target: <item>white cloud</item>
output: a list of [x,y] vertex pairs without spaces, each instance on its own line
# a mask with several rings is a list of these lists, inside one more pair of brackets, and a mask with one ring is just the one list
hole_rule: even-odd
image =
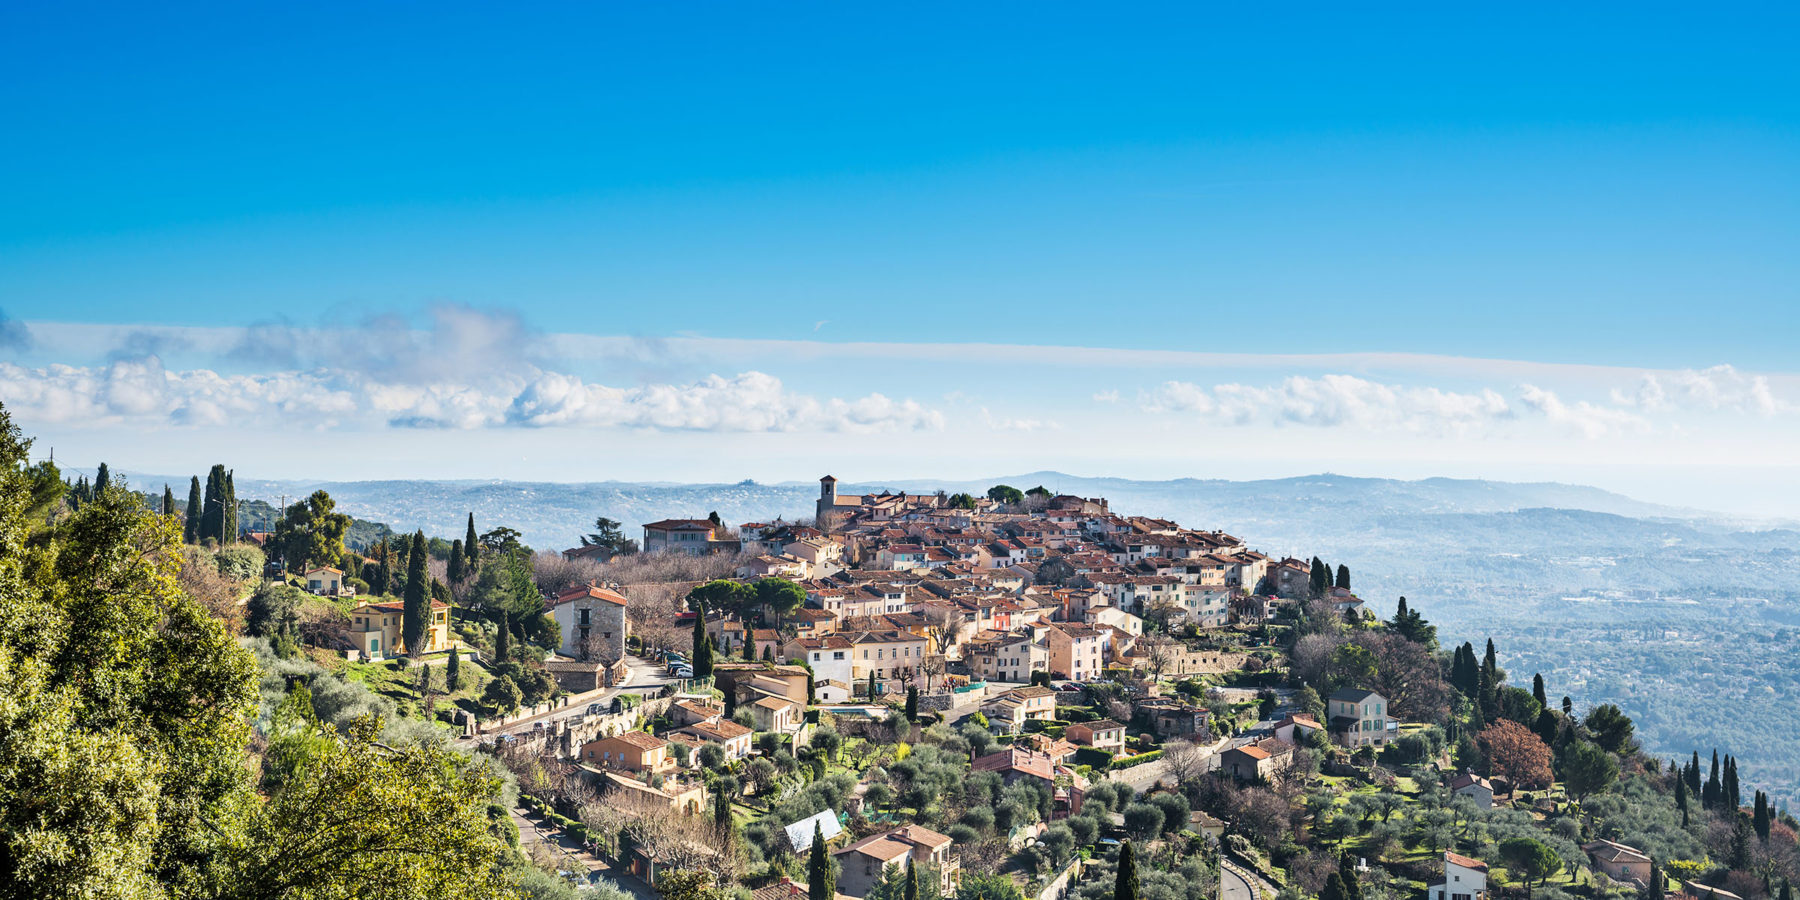
[[[882,431],[942,428],[942,415],[911,400],[897,400],[878,393],[850,399],[815,397],[786,390],[777,377],[750,371],[729,378],[713,375],[690,384],[655,384],[623,388],[585,382],[579,377],[532,368],[519,373],[479,373],[460,379],[387,381],[351,370],[286,371],[266,374],[225,375],[209,370],[170,371],[152,356],[114,361],[103,367],[50,366],[36,369],[0,362],[0,399],[16,416],[46,423],[132,423],[212,426],[228,424],[318,428],[378,426],[466,429],[502,427],[614,427],[723,432],[808,431]],[[430,372],[432,364],[413,368],[414,377]]]
[[1107,390],[1094,393],[1091,397],[1095,402],[1109,404],[1115,404],[1120,400],[1121,396],[1119,390]]
[[1767,416],[1791,407],[1776,398],[1767,377],[1759,375],[1751,376],[1739,372],[1730,365],[1720,365],[1701,370],[1684,370],[1645,374],[1634,388],[1627,390],[1615,389],[1611,396],[1616,404],[1651,412],[1664,412],[1676,410],[1731,411]]
[[1217,385],[1209,389],[1190,382],[1169,381],[1144,396],[1141,405],[1147,411],[1158,413],[1189,413],[1224,424],[1261,424],[1327,427],[1394,428],[1408,430],[1456,430],[1512,418],[1515,413],[1504,397],[1490,389],[1467,394],[1427,387],[1405,387],[1384,384],[1349,375],[1335,374],[1316,378],[1293,376],[1270,388],[1233,383]]
[[1564,401],[1554,392],[1528,384],[1522,386],[1520,400],[1522,405],[1542,415],[1551,423],[1577,432],[1590,439],[1602,437],[1615,432],[1642,431],[1650,429],[1648,420],[1628,410],[1581,401],[1571,404]]

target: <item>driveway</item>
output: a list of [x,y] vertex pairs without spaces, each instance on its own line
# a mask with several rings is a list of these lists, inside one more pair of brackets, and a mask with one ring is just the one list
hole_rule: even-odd
[[1220,876],[1221,900],[1258,900],[1258,896],[1252,882],[1239,872],[1235,866],[1226,865],[1221,867]]

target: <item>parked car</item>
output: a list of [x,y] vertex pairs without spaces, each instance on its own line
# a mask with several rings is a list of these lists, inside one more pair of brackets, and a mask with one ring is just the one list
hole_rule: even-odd
[[671,674],[678,678],[686,679],[690,679],[695,676],[691,667],[683,666],[674,670]]

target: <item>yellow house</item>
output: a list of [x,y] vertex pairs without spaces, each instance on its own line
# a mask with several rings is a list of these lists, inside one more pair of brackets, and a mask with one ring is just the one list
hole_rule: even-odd
[[[400,602],[365,603],[352,610],[349,632],[359,651],[371,658],[406,655],[402,633],[404,618],[404,604]],[[450,605],[434,600],[431,605],[431,617],[427,644],[420,652],[428,653],[450,649],[448,617]]]

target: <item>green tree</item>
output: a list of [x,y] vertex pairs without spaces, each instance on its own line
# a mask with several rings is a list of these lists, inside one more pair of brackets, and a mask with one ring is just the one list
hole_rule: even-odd
[[98,467],[96,476],[93,485],[93,489],[96,494],[106,490],[111,487],[111,482],[108,464],[104,462],[100,462]]
[[580,539],[582,546],[599,546],[612,555],[629,555],[638,552],[638,546],[636,541],[624,535],[620,521],[601,516],[595,520],[596,532],[584,535]]
[[415,532],[409,553],[408,572],[403,598],[403,619],[402,638],[409,655],[417,657],[424,653],[428,643],[432,615],[427,566],[427,556],[424,537],[421,530]]
[[445,668],[446,682],[446,693],[453,693],[460,689],[461,684],[460,671],[461,650],[453,647],[447,659]]
[[775,577],[765,577],[756,581],[753,586],[756,603],[774,614],[774,626],[779,628],[783,618],[801,607],[805,600],[805,590],[795,583],[786,579]]
[[500,715],[507,715],[518,709],[522,699],[522,691],[509,675],[501,675],[488,682],[484,690],[482,701]]
[[1548,710],[1549,706],[1544,681],[1541,673],[1534,673],[1532,694],[1541,709]]
[[203,513],[201,487],[197,476],[191,476],[190,487],[184,523],[184,542],[191,544],[197,544],[201,541],[200,534]]
[[1347,851],[1342,851],[1340,855],[1338,873],[1343,884],[1346,900],[1362,900],[1363,896],[1360,881],[1357,870],[1355,857]]
[[199,540],[204,543],[208,539],[221,543],[225,525],[224,508],[225,486],[225,470],[223,464],[216,464],[211,467],[206,485]]
[[[338,565],[345,557],[344,539],[352,523],[351,516],[335,511],[335,502],[326,491],[319,490],[290,506],[276,525],[270,540],[280,556],[284,567],[290,571],[302,571],[313,565]],[[384,584],[371,586],[379,593],[388,593],[388,586]]]
[[232,470],[226,470],[224,482],[222,532],[220,536],[220,544],[232,544],[238,541],[238,511]]
[[1562,777],[1568,793],[1579,801],[1592,794],[1603,791],[1612,785],[1618,778],[1619,770],[1616,759],[1601,747],[1586,741],[1576,741],[1565,750],[1562,762]]
[[1350,581],[1350,572],[1347,565],[1340,564],[1337,569],[1334,587],[1346,590],[1350,590],[1351,586]]
[[[1437,648],[1436,626],[1430,624],[1416,611],[1409,609],[1406,599],[1403,595],[1399,600],[1395,616],[1387,623],[1389,630],[1413,643],[1419,644],[1435,652]],[[1456,681],[1453,670],[1452,684]]]
[[1311,562],[1309,585],[1309,594],[1311,598],[1317,599],[1325,596],[1330,591],[1331,580],[1328,567],[1316,555]]
[[464,546],[467,570],[472,573],[479,572],[480,567],[481,545],[479,541],[472,512],[468,516],[466,534],[464,540]]
[[1562,869],[1563,861],[1555,851],[1537,840],[1527,837],[1515,837],[1503,841],[1498,848],[1501,855],[1507,862],[1509,870],[1526,882],[1529,892],[1534,882],[1539,884]]
[[714,668],[713,645],[710,635],[705,632],[704,615],[697,614],[692,639],[693,643],[691,656],[694,678],[703,680],[713,677]]
[[[296,588],[283,582],[270,582],[259,587],[246,604],[245,630],[252,636],[265,637],[280,651],[291,650],[298,635],[299,611],[305,596]],[[284,656],[293,655],[288,652],[280,652]]]
[[1632,720],[1621,711],[1619,707],[1613,704],[1603,704],[1591,710],[1584,719],[1583,724],[1601,747],[1612,753],[1623,752],[1628,749],[1633,736],[1634,726]]
[[1348,900],[1346,886],[1340,874],[1334,870],[1329,875],[1318,896],[1318,900]]
[[175,513],[175,498],[169,485],[165,484],[164,490],[161,502],[160,513],[165,516],[173,516]]
[[910,864],[907,868],[905,887],[902,900],[919,900],[919,893],[917,873],[918,867]]
[[753,589],[741,583],[726,579],[716,579],[698,585],[690,590],[687,597],[689,607],[698,612],[711,612],[717,614],[741,614],[746,603],[750,602],[754,594]]
[[977,501],[975,497],[967,493],[958,493],[950,496],[948,502],[948,506],[953,509],[957,509],[972,510],[977,508]]
[[808,898],[831,898],[835,896],[836,874],[833,867],[833,861],[828,852],[820,823],[815,823],[815,832],[810,848],[808,864]]
[[1001,484],[992,487],[988,490],[986,496],[994,502],[1006,505],[1015,505],[1023,502],[1024,494],[1012,486]]
[[1160,808],[1149,803],[1135,802],[1125,807],[1123,814],[1125,828],[1134,837],[1146,840],[1152,840],[1161,832],[1164,821],[1164,813]]
[[452,542],[452,546],[447,565],[446,574],[452,584],[459,584],[466,575],[465,568],[465,554],[462,539],[457,539]]
[[1113,900],[1140,900],[1140,884],[1135,862],[1135,853],[1132,842],[1128,840],[1120,847],[1114,889]]
[[719,887],[714,873],[698,870],[663,871],[656,879],[656,889],[662,900],[728,900],[730,895]]
[[908,689],[904,709],[904,716],[909,723],[916,722],[918,718],[918,692],[916,687],[909,686]]

